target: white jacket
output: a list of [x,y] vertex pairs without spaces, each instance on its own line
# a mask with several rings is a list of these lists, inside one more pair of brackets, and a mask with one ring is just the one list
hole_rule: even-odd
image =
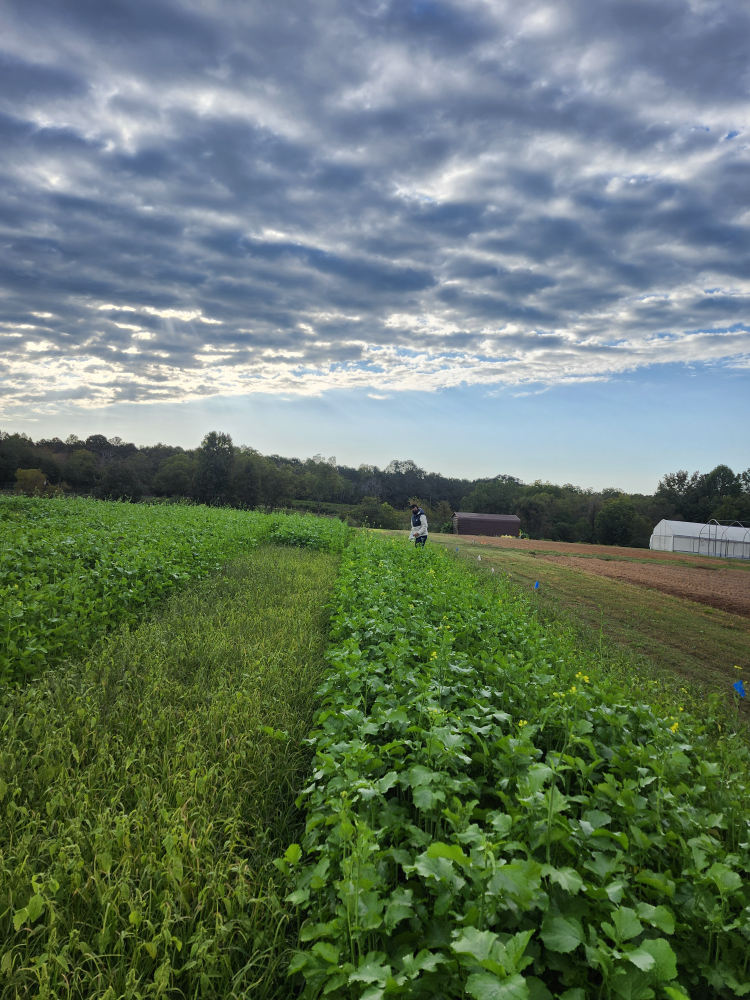
[[412,522],[411,532],[409,538],[409,540],[415,539],[416,537],[427,536],[428,532],[428,524],[426,516],[423,511],[420,516],[420,524],[418,527],[414,527]]

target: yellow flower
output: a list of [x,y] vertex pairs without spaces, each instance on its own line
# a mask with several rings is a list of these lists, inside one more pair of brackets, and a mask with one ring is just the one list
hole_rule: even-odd
[[522,729],[524,727],[528,724],[527,720],[519,720],[518,725],[518,727]]
[[569,692],[569,693],[573,694],[577,693],[577,690],[576,686],[572,686]]
[[670,728],[673,733],[676,733],[679,727],[679,723],[675,722]]
[[589,677],[581,672],[580,671],[575,675],[576,679],[580,680],[586,683],[589,683]]
[[734,668],[734,669],[739,670],[741,671],[743,667],[735,665]]
[[437,651],[433,651],[431,654],[430,659],[434,659],[437,658],[438,655]]

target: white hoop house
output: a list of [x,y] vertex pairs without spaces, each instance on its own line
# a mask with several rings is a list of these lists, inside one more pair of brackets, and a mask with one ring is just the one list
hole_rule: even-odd
[[737,524],[726,526],[713,521],[706,524],[662,519],[655,527],[650,540],[650,549],[659,551],[678,552],[716,557],[750,559],[750,528]]

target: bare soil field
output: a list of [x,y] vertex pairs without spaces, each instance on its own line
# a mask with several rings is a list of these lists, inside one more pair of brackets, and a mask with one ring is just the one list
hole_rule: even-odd
[[723,610],[750,617],[750,573],[739,573],[727,568],[699,568],[679,566],[651,565],[629,561],[607,561],[600,559],[584,559],[571,556],[565,560],[565,565],[592,574],[620,580],[705,604]]
[[459,536],[462,542],[479,546],[514,550],[594,575],[615,579],[683,598],[750,618],[750,565],[744,561],[693,556],[680,553],[667,553],[635,548],[623,548],[589,544],[475,536]]
[[750,573],[750,565],[747,561],[712,558],[681,553],[660,552],[647,549],[612,546],[583,543],[573,543],[503,537],[465,536],[454,536],[465,542],[524,551],[530,551],[538,553],[553,552],[568,556],[585,556],[609,560],[636,560],[642,562],[675,562],[702,568],[709,566],[731,570],[744,570]]

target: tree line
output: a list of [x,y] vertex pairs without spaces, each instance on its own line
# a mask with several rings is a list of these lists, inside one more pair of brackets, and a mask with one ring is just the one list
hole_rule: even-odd
[[23,434],[0,432],[0,485],[24,493],[47,493],[71,490],[105,499],[179,498],[205,504],[270,509],[284,507],[343,517],[351,523],[396,528],[406,526],[408,505],[416,499],[427,512],[432,530],[449,530],[452,510],[519,515],[522,531],[532,538],[646,547],[654,525],[663,518],[704,522],[709,520],[750,522],[750,469],[738,474],[724,464],[707,473],[679,471],[665,474],[653,495],[631,494],[616,488],[596,490],[538,481],[529,484],[509,475],[473,480],[447,477],[423,470],[411,460],[390,462],[384,469],[364,464],[355,469],[318,454],[306,460],[263,454],[250,447],[235,445],[229,434],[211,431],[195,450],[161,444],[142,447],[102,435],[34,440]]

